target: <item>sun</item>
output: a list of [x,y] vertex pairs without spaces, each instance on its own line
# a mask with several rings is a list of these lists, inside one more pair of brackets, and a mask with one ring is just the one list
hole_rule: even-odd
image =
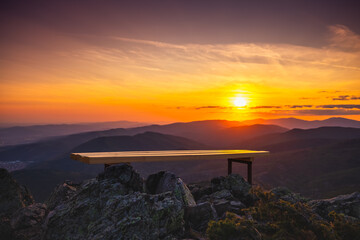
[[237,96],[239,97],[235,97],[233,103],[236,107],[245,107],[247,104],[247,100],[243,97]]

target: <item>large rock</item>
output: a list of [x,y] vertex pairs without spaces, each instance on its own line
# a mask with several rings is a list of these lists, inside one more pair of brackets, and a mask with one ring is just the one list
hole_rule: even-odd
[[251,186],[248,182],[244,180],[244,178],[237,174],[232,174],[225,177],[221,176],[222,177],[213,178],[211,181],[213,193],[214,192],[225,190],[229,190],[233,196],[242,202],[246,204],[250,204],[253,202],[253,198],[251,194],[249,192],[251,188]]
[[207,182],[204,182],[193,184],[188,185],[188,187],[192,194],[196,202],[202,198],[204,196],[208,195],[212,193],[212,190],[211,183],[206,181]]
[[231,201],[223,199],[220,199],[213,202],[213,207],[215,208],[218,218],[222,218],[225,216],[226,212],[230,212],[234,213],[239,214],[241,213],[241,209],[246,208],[246,207],[242,202],[238,201]]
[[328,216],[329,212],[334,211],[338,213],[340,213],[353,217],[360,219],[360,193],[358,192],[353,192],[355,193],[344,195],[340,195],[336,197],[330,199],[318,200],[313,200],[309,202],[309,204],[312,208],[313,212],[314,211],[324,218],[328,218]]
[[98,175],[97,179],[100,180],[106,180],[112,182],[116,182],[120,183],[125,186],[125,187],[134,191],[138,191],[142,192],[144,187],[144,182],[139,173],[134,170],[133,169],[131,165],[127,164],[121,164],[112,166],[106,168],[104,172]]
[[157,194],[166,192],[170,191],[174,193],[177,199],[181,201],[184,206],[195,206],[196,203],[190,191],[186,185],[182,180],[182,179],[178,177],[174,174],[170,172],[161,171],[161,172],[151,175],[147,178],[146,183],[146,189],[148,193],[153,194]]
[[62,184],[57,186],[50,196],[48,200],[46,202],[47,207],[49,211],[53,210],[55,207],[63,202],[65,202],[75,195],[76,191],[80,185],[81,184],[74,183],[70,181],[66,181]]
[[15,239],[14,232],[10,225],[10,221],[11,217],[15,211],[31,204],[34,203],[34,199],[27,188],[18,184],[12,177],[9,172],[5,169],[0,168],[0,237],[3,239]]
[[34,203],[34,200],[29,190],[25,187],[18,184],[12,177],[9,172],[5,169],[0,169],[0,216],[9,215],[13,214],[16,210]]
[[20,239],[27,240],[36,240],[41,238],[42,232],[42,228],[41,226],[45,217],[47,212],[46,205],[41,203],[37,203],[25,207],[18,210],[14,213],[11,219],[11,226],[13,230],[14,234],[14,238],[20,240]]
[[210,220],[214,220],[217,219],[217,215],[216,211],[213,207],[209,202],[206,202],[202,203],[197,204],[199,205],[191,206],[186,208],[185,216],[185,220],[188,226],[189,227],[194,230],[201,232],[205,232],[206,229]]
[[111,167],[101,174],[95,179],[84,182],[70,199],[60,203],[54,210],[49,213],[45,221],[45,230],[44,239],[137,239],[159,239],[175,237],[182,234],[184,226],[183,219],[184,210],[182,202],[176,197],[174,192],[169,192],[153,195],[141,192],[142,188],[142,181],[138,174],[129,166],[120,165]]

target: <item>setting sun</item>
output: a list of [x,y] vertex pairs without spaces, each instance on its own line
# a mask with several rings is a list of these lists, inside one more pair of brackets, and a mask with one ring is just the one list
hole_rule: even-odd
[[234,98],[233,104],[237,107],[245,107],[247,104],[247,100],[243,97],[237,96],[239,97]]

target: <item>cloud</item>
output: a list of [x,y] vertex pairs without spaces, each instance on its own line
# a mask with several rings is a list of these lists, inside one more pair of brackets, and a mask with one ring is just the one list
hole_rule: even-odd
[[293,108],[310,108],[314,105],[285,105],[286,107]]
[[336,109],[332,110],[322,109],[309,109],[305,110],[298,110],[293,112],[294,115],[360,115],[360,110],[354,110]]
[[230,107],[216,106],[199,106],[201,107],[197,107],[193,108],[196,110],[207,109],[231,109],[234,107]]
[[348,101],[353,100],[360,100],[360,96],[356,96],[352,95],[353,96],[347,95],[339,95],[341,96],[333,97],[332,100]]
[[266,109],[279,108],[283,108],[280,106],[253,106],[255,107],[250,107],[250,109]]
[[332,100],[336,100],[345,101],[350,100],[350,96],[348,95],[341,95],[337,97],[333,97]]
[[360,36],[356,34],[352,31],[346,26],[338,24],[337,25],[333,25],[328,27],[332,35],[330,38],[330,46],[336,48],[337,48],[348,51],[360,51]]
[[333,108],[348,109],[360,109],[360,105],[354,104],[341,104],[337,105],[318,105],[317,108]]

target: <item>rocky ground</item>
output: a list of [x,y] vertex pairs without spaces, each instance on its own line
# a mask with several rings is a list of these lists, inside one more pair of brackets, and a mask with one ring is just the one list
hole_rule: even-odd
[[45,203],[35,203],[28,189],[18,184],[5,169],[0,169],[0,235],[2,239],[55,239],[89,239],[93,240],[98,239],[360,239],[360,192],[324,200],[313,200],[307,199],[284,188],[277,188],[267,191],[256,187],[252,188],[241,176],[235,174],[225,177],[214,178],[209,182],[187,185],[180,178],[169,172],[161,172],[151,175],[145,180],[129,165],[124,164],[110,167],[95,178],[79,183],[65,182],[57,187]]

